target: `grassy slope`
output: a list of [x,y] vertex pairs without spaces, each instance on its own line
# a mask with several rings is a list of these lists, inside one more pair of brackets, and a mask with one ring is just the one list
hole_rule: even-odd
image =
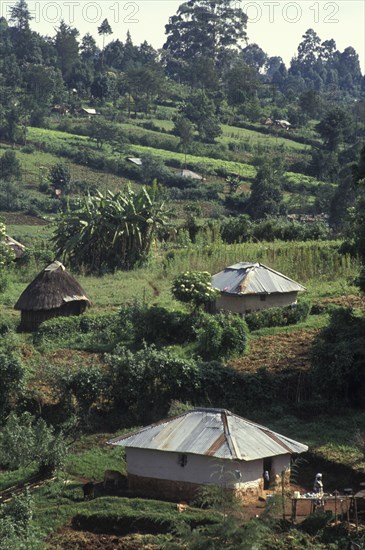
[[[255,167],[249,164],[245,163],[216,159],[192,155],[187,155],[187,164],[195,166],[202,171],[206,170],[208,171],[220,169],[224,168],[227,172],[239,174],[243,178],[252,179],[256,173]],[[52,144],[52,146],[61,148],[63,144],[72,145],[76,147],[89,147],[95,149],[95,146],[91,144],[85,136],[78,136],[64,132],[34,128],[29,128],[29,141],[36,143],[44,143]],[[151,154],[166,162],[174,160],[184,164],[186,156],[182,153],[138,145],[129,145],[129,154],[139,155],[144,154]],[[294,183],[309,183],[313,185],[324,183],[309,176],[288,172],[286,176]],[[116,155],[109,146],[105,144],[104,149],[106,154],[111,157]],[[271,139],[272,143],[275,140]]]

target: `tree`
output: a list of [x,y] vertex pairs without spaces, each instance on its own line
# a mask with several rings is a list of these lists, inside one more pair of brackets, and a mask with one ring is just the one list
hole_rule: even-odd
[[89,137],[90,141],[95,141],[98,150],[102,150],[104,143],[108,143],[114,145],[121,145],[123,142],[123,138],[119,126],[108,121],[100,117],[98,117],[91,120],[88,126],[87,130]]
[[93,37],[90,33],[86,33],[82,39],[80,47],[81,55],[82,60],[86,62],[92,62],[95,60],[99,50]]
[[52,185],[56,188],[60,189],[64,192],[68,192],[70,190],[71,178],[71,174],[68,166],[62,163],[57,163],[51,167],[49,171],[49,180]]
[[2,465],[12,469],[16,469],[20,467],[26,467],[33,463],[37,465],[40,472],[52,473],[62,465],[66,454],[66,446],[64,441],[62,431],[57,434],[52,426],[48,426],[42,418],[37,419],[28,412],[25,412],[18,416],[14,413],[10,414],[4,427],[0,435],[0,462]]
[[137,66],[133,66],[127,69],[125,76],[124,85],[127,92],[133,97],[135,106],[135,114],[138,109],[142,110],[147,114],[149,113],[152,103],[163,90],[165,83],[165,78],[162,70],[159,65],[154,63],[150,65],[146,65],[142,67]]
[[353,243],[356,251],[359,254],[361,262],[361,271],[357,283],[363,293],[365,290],[365,145],[361,152],[359,162],[354,171],[354,181],[358,188],[357,192],[358,196],[355,206],[352,212],[352,230],[351,232],[354,237]]
[[268,56],[257,44],[253,43],[254,44],[250,44],[243,49],[240,55],[246,64],[253,68],[259,73],[266,64],[267,64],[268,60]]
[[163,203],[159,199],[155,190],[149,192],[144,188],[136,194],[129,187],[123,192],[113,193],[109,190],[104,196],[99,192],[92,196],[84,198],[82,205],[79,210],[65,213],[61,218],[53,239],[58,257],[62,257],[78,270],[82,268],[91,273],[100,273],[117,269],[130,269],[147,258],[154,238],[156,228],[166,222],[166,214]]
[[111,27],[107,19],[105,19],[98,28],[98,34],[102,36],[103,38],[103,52],[105,48],[105,37],[109,35],[113,34],[112,28]]
[[65,81],[67,82],[70,77],[73,66],[77,63],[79,54],[79,46],[77,40],[79,33],[77,29],[74,29],[69,26],[62,20],[56,34],[54,41],[54,45],[56,49],[58,57],[58,63]]
[[181,114],[195,124],[198,133],[201,140],[210,143],[214,143],[216,137],[220,135],[222,131],[217,117],[215,113],[215,104],[207,95],[204,91],[200,90],[190,95],[188,101],[181,107],[180,112]]
[[192,122],[188,119],[181,115],[179,115],[174,118],[174,127],[173,131],[180,139],[179,147],[181,148],[185,155],[185,166],[186,164],[186,159],[187,153],[191,144],[193,143],[194,139],[194,126]]
[[283,200],[283,184],[285,180],[284,166],[279,158],[260,158],[256,160],[257,168],[257,173],[251,188],[251,194],[248,203],[248,210],[251,216],[255,219],[261,219],[269,216],[282,215],[285,211],[285,206]]
[[240,7],[233,7],[230,0],[191,0],[180,5],[176,15],[170,17],[169,22],[166,26],[167,41],[162,47],[170,53],[172,60],[183,60],[193,63],[199,57],[213,58],[215,62],[223,61],[228,51],[233,49],[237,50],[239,46],[246,38],[247,16]]
[[340,107],[336,107],[326,113],[324,117],[316,127],[316,131],[320,134],[324,141],[326,148],[331,151],[336,151],[342,142],[348,140],[353,131],[354,123],[352,116],[348,111]]
[[4,153],[0,158],[0,179],[9,180],[15,178],[20,178],[21,174],[21,167],[20,162],[17,157],[14,151],[9,150],[4,152]]
[[18,0],[14,6],[10,8],[10,22],[15,23],[16,27],[20,30],[25,30],[29,28],[29,23],[33,18],[30,13],[26,0]]
[[195,361],[176,356],[172,351],[158,350],[153,346],[145,348],[134,354],[119,344],[111,354],[106,356],[106,361],[109,368],[109,373],[111,380],[112,395],[119,410],[125,411],[134,414],[135,421],[139,424],[155,421],[165,416],[168,412],[171,401],[175,399],[186,400],[190,397],[199,383],[199,371]]
[[[25,372],[19,359],[15,354],[7,352],[9,350],[1,350],[0,355],[0,418],[8,412],[11,402],[17,399],[23,389]],[[1,247],[1,241],[0,243],[0,249]]]
[[321,40],[317,34],[313,29],[308,29],[302,37],[302,41],[298,47],[298,54],[297,58],[299,62],[308,65],[313,65],[318,58],[321,48],[320,49]]
[[255,98],[260,84],[255,69],[247,64],[245,61],[239,61],[232,66],[226,73],[226,91],[228,103],[234,107],[239,106]]

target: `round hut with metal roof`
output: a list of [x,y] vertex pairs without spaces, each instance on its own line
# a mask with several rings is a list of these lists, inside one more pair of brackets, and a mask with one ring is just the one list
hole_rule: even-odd
[[82,314],[90,304],[90,301],[79,283],[68,273],[63,264],[58,261],[54,261],[41,272],[37,276],[28,286],[21,295],[13,308],[21,311],[21,321],[19,330],[24,331],[33,331],[37,329],[42,322],[54,317],[63,316],[76,316]]

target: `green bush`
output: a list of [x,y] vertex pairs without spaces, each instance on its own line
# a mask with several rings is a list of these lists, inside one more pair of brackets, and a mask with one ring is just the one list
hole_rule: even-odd
[[192,308],[196,309],[203,305],[215,300],[215,299],[219,293],[212,287],[211,280],[211,276],[209,272],[187,271],[174,279],[171,291],[174,298],[184,303],[190,304]]
[[250,330],[251,331],[257,330],[262,328],[278,326],[285,326],[299,323],[307,319],[311,308],[310,302],[300,302],[287,307],[281,308],[278,307],[266,309],[251,313],[245,315],[245,319]]
[[148,344],[153,344],[159,347],[167,345],[181,344],[193,340],[195,336],[192,325],[192,319],[190,315],[182,312],[170,311],[165,308],[157,306],[148,306],[135,301],[134,303],[123,306],[120,311],[120,318],[121,334],[122,338],[138,347],[144,342]]
[[317,396],[335,403],[347,404],[353,406],[363,406],[365,391],[365,320],[363,316],[357,316],[352,309],[340,308],[331,313],[329,324],[316,337],[312,350],[312,367],[311,372],[314,390]]
[[59,317],[43,322],[38,329],[33,335],[33,341],[34,345],[39,346],[46,344],[66,343],[93,344],[103,344],[112,342],[117,336],[119,332],[119,326],[118,315],[114,313],[101,314],[67,317]]
[[195,328],[197,335],[197,352],[204,360],[218,359],[222,358],[227,359],[244,353],[246,349],[248,340],[248,328],[244,319],[237,315],[220,313],[220,314],[213,316],[206,314],[200,316]]
[[24,384],[25,372],[20,360],[15,354],[10,353],[5,349],[0,352],[0,419],[9,410],[11,402],[13,405],[21,394]]
[[77,529],[90,531],[100,533],[111,533],[120,535],[124,535],[137,532],[147,534],[173,533],[178,526],[184,523],[193,528],[205,525],[218,523],[220,519],[218,514],[208,514],[204,512],[191,512],[187,511],[182,515],[172,511],[154,512],[150,511],[125,509],[125,510],[112,513],[107,511],[103,512],[87,512],[79,513],[72,519],[72,526]]
[[153,346],[144,348],[134,354],[122,346],[118,345],[112,354],[106,355],[106,361],[109,368],[110,384],[110,397],[114,399],[116,406],[125,411],[129,411],[134,417],[135,421],[143,423],[159,419],[167,415],[171,401],[175,399],[186,401],[195,393],[199,385],[199,371],[194,360],[183,359],[175,354],[170,350],[158,350]]

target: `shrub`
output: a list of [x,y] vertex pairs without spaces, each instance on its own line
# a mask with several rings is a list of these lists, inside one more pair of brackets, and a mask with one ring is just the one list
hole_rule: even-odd
[[281,326],[285,326],[298,323],[304,321],[308,317],[311,307],[310,303],[306,302],[301,302],[282,308],[279,307],[266,309],[251,313],[245,315],[245,319],[250,330],[252,331],[267,327]]
[[19,178],[21,174],[20,162],[16,156],[15,152],[10,150],[6,150],[0,158],[0,178],[7,180],[14,178]]
[[365,345],[364,341],[365,327],[365,317],[356,316],[352,309],[340,308],[332,312],[328,326],[323,329],[316,338],[312,350],[312,367],[311,372],[313,379],[313,386],[318,396],[329,400],[334,403],[339,402],[355,406],[362,406],[365,392]]
[[173,282],[171,291],[174,298],[182,302],[190,304],[193,309],[196,309],[203,305],[215,300],[219,293],[212,287],[211,280],[211,276],[209,272],[186,272],[178,276]]
[[33,335],[33,345],[40,346],[51,343],[58,345],[60,342],[69,344],[74,343],[95,345],[105,343],[109,343],[115,339],[119,332],[119,326],[118,315],[114,313],[87,315],[76,317],[59,317],[43,322]]
[[207,314],[201,315],[196,325],[197,339],[197,352],[206,360],[222,358],[227,359],[244,353],[246,349],[248,340],[248,328],[244,319],[237,315],[221,313],[217,315],[213,316]]
[[0,435],[0,461],[1,465],[14,469],[34,463],[38,466],[39,471],[44,472],[52,472],[63,464],[66,453],[66,448],[62,433],[56,434],[52,426],[48,426],[42,418],[36,420],[30,413],[26,412],[19,416],[13,413],[9,416],[5,425]]
[[25,372],[19,358],[17,356],[6,351],[0,351],[0,417],[8,411],[10,404],[18,398],[23,388]]
[[194,338],[194,332],[192,326],[192,319],[188,314],[181,312],[170,311],[165,308],[157,306],[147,306],[137,302],[121,307],[120,313],[121,337],[139,347],[144,342],[158,346],[181,344]]
[[[208,514],[205,512],[193,512],[187,511],[183,514],[183,518],[175,512],[168,510],[162,512],[139,509],[134,510],[125,508],[124,510],[116,512],[105,511],[95,512],[92,511],[79,513],[73,518],[72,523],[73,527],[77,529],[86,530],[99,533],[112,533],[122,535],[139,532],[140,533],[150,534],[169,533],[174,532],[183,523],[188,525],[192,528],[220,522],[217,514]],[[150,505],[153,506],[153,500]]]
[[170,403],[173,399],[188,400],[199,384],[199,372],[195,361],[180,358],[170,351],[158,350],[153,346],[145,348],[133,354],[123,346],[117,346],[113,353],[106,356],[111,382],[111,394],[117,406],[132,413],[136,421],[143,423],[160,418],[167,415]]
[[49,179],[53,186],[57,187],[65,192],[69,191],[71,179],[71,175],[70,171],[68,167],[62,163],[57,163],[51,167],[49,174]]

